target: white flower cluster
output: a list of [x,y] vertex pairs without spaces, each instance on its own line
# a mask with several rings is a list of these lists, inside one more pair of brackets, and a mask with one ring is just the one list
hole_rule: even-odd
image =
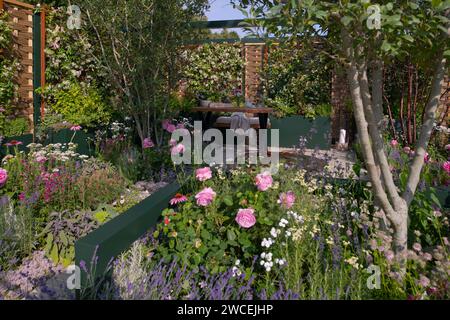
[[281,230],[280,229],[272,228],[270,232],[270,233],[273,238],[277,238],[277,237],[281,232]]
[[283,218],[279,221],[279,224],[278,225],[283,228],[285,228],[289,222],[289,221]]
[[239,269],[240,261],[239,259],[235,261],[235,264],[232,269],[232,275],[233,277],[238,276],[240,276],[242,273],[243,272]]
[[71,142],[70,143],[64,144],[59,143],[42,146],[41,144],[33,143],[27,146],[30,150],[29,155],[37,161],[40,162],[44,162],[47,160],[52,159],[57,161],[66,162],[72,160],[79,160],[77,159],[85,160],[90,157],[85,155],[81,155],[76,152],[77,145]]
[[263,238],[262,243],[261,241],[261,246],[268,248],[274,244],[274,241],[270,238]]
[[264,252],[261,254],[261,258],[260,265],[265,267],[263,268],[265,268],[267,272],[270,272],[272,267],[273,267],[273,263],[272,258],[273,257],[272,253],[268,253]]
[[297,214],[299,213],[293,211],[289,211],[287,212],[288,216],[292,217],[297,223],[302,224],[304,223],[304,219],[303,216]]
[[352,266],[352,267],[356,269],[360,269],[362,266],[362,265],[358,263],[358,257],[354,256],[353,257],[346,259],[345,262],[346,262]]

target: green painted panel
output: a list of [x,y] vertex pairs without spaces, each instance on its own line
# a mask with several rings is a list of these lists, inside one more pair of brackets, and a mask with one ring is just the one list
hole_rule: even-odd
[[[279,129],[279,139],[280,147],[290,148],[299,145],[299,140],[302,136],[307,139],[306,147],[311,149],[318,148],[324,150],[330,149],[331,145],[331,121],[329,117],[317,117],[314,121],[301,116],[293,116],[281,118],[277,118],[272,116],[270,117],[271,129]],[[269,133],[269,144],[270,142],[270,135]]]
[[95,150],[93,146],[88,142],[94,138],[94,134],[90,133],[86,133],[83,131],[77,131],[74,137],[74,132],[69,129],[62,129],[58,131],[50,131],[46,140],[44,144],[67,143],[71,141],[78,145],[77,150],[80,154],[90,155],[94,155]]
[[[5,144],[13,140],[22,142],[22,145],[18,146],[19,151],[23,151],[25,152],[28,150],[27,145],[28,145],[33,142],[33,135],[31,134],[26,134],[26,135],[11,137],[6,137],[2,143],[2,144],[0,148],[1,157],[5,156],[7,153],[7,148]],[[12,152],[12,147],[10,147],[10,152]]]
[[[145,234],[152,226],[155,226],[160,217],[162,210],[167,208],[169,200],[173,197],[180,188],[178,183],[175,182],[159,190],[135,206],[105,224],[96,230],[79,240],[75,243],[76,263],[79,267],[81,261],[85,261],[88,270],[91,270],[91,265],[95,254],[97,261],[92,268],[95,277],[101,276],[106,270],[108,265],[112,259],[125,250],[135,241]],[[86,283],[86,274],[82,274],[82,283]]]

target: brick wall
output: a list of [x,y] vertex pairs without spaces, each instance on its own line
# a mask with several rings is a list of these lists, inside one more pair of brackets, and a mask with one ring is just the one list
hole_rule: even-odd
[[336,144],[338,142],[341,129],[345,129],[347,133],[347,141],[351,143],[353,141],[355,133],[355,129],[352,110],[352,106],[350,94],[344,70],[341,68],[337,67],[333,70],[331,84],[331,103],[333,107],[332,116],[332,144]]

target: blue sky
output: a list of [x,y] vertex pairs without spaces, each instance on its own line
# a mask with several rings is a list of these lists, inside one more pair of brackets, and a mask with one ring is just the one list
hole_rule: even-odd
[[[218,20],[224,20],[243,19],[244,17],[240,11],[232,7],[229,0],[210,0],[210,4],[211,8],[206,14],[209,21]],[[244,36],[246,34],[239,29],[230,29],[238,32],[240,36]],[[211,30],[214,32],[219,30]]]

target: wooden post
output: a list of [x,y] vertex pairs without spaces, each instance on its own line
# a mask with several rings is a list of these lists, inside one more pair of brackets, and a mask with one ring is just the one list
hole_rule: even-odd
[[[40,37],[41,35],[40,44],[40,48],[41,52],[40,56],[41,60],[40,59],[41,71],[41,88],[45,88],[45,71],[46,67],[45,60],[46,35],[46,12],[44,7],[41,12]],[[40,111],[41,115],[41,120],[44,116],[44,99],[41,99]]]
[[0,0],[0,10],[4,9],[4,4],[3,0]]

